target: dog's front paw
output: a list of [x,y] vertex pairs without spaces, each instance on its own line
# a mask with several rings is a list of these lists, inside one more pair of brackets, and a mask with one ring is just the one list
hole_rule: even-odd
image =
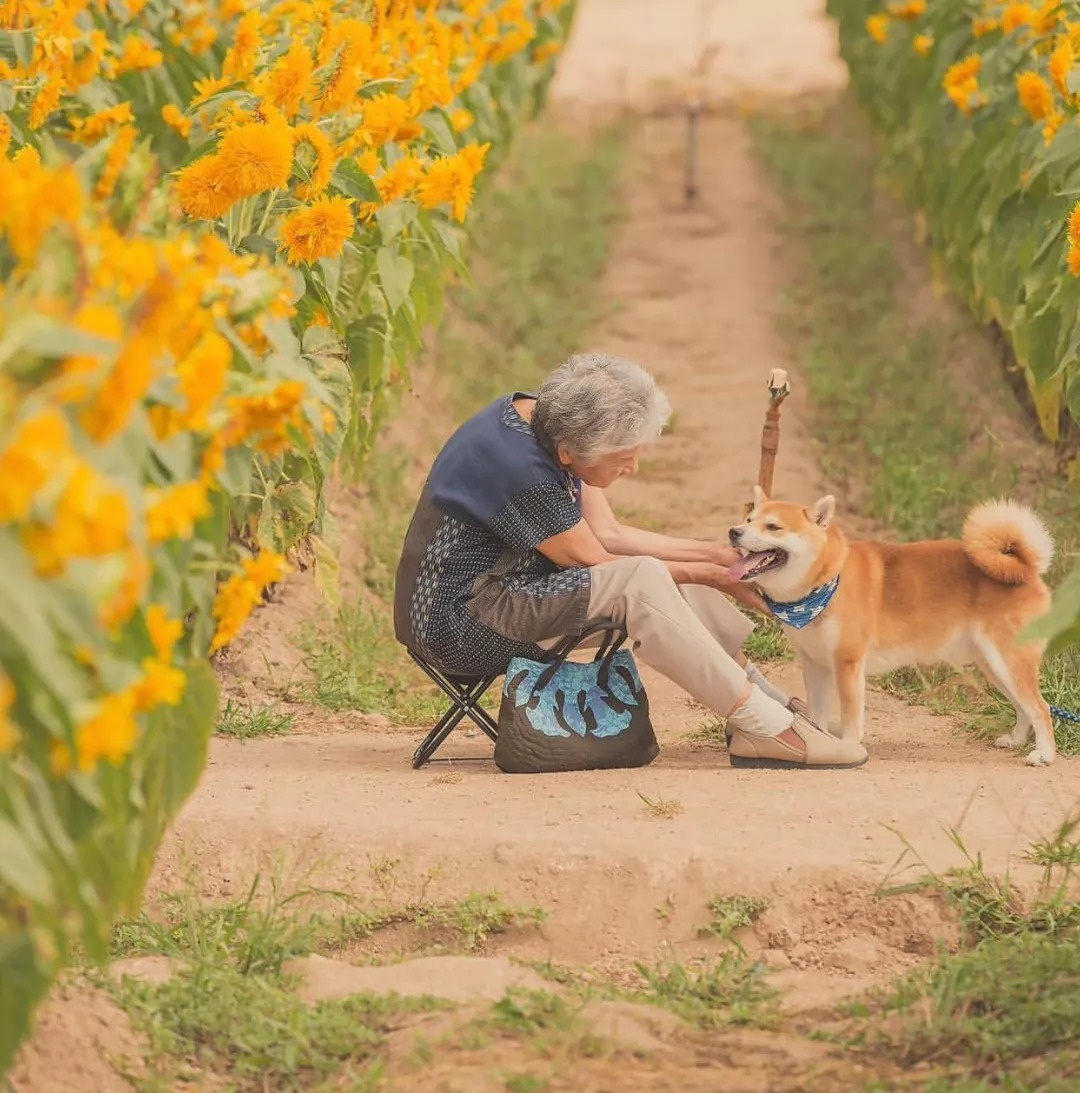
[[994,739],[994,747],[1001,749],[1014,749],[1018,746],[1011,734],[1005,734]]
[[1045,751],[1036,747],[1025,759],[1025,763],[1030,766],[1041,767],[1049,766],[1054,761],[1054,753],[1050,751]]

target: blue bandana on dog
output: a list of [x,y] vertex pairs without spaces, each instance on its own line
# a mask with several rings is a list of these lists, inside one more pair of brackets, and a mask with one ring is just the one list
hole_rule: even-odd
[[767,605],[779,621],[796,629],[801,629],[819,617],[829,604],[838,587],[840,578],[839,574],[830,581],[814,589],[805,596],[796,601],[784,602],[773,601],[766,595],[762,594]]

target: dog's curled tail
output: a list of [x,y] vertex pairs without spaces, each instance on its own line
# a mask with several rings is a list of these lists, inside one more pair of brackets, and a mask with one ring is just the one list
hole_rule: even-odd
[[1038,515],[1026,506],[1007,500],[985,502],[969,512],[961,535],[964,548],[973,565],[993,580],[1010,585],[1026,584],[1047,571],[1053,558],[1054,546],[1050,533]]

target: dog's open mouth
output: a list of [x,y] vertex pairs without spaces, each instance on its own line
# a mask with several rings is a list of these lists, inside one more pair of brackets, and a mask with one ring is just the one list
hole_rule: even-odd
[[769,571],[785,565],[788,560],[788,555],[784,550],[777,548],[764,551],[746,553],[728,569],[728,576],[739,581],[747,581],[752,580]]

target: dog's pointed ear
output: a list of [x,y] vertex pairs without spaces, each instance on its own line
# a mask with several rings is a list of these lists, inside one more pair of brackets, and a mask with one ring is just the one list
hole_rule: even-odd
[[754,504],[755,509],[759,508],[768,502],[768,497],[760,485],[755,484],[753,488]]
[[826,495],[821,498],[807,511],[811,520],[822,527],[828,527],[834,517],[836,502],[833,495]]

